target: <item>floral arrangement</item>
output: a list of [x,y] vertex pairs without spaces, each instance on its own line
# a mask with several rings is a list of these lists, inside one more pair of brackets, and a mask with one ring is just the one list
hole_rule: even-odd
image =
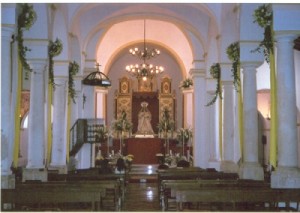
[[168,110],[166,106],[163,110],[163,113],[161,121],[158,123],[157,127],[159,131],[159,132],[163,132],[167,133],[166,132],[174,130],[174,128],[175,124],[173,120],[171,119],[169,110]]
[[179,88],[186,89],[187,88],[191,88],[189,87],[193,86],[193,82],[192,79],[188,78],[186,78],[186,79],[180,82],[180,84]]
[[187,142],[191,139],[193,134],[191,129],[190,128],[184,129],[185,128],[180,128],[177,132],[177,140],[180,141]]
[[220,64],[218,63],[213,64],[210,68],[210,73],[213,78],[217,80],[217,84],[216,88],[215,95],[212,100],[208,103],[207,102],[206,106],[209,106],[215,103],[217,99],[218,95],[222,100],[222,93],[220,84],[221,72]]
[[73,79],[75,75],[79,72],[79,64],[78,66],[77,62],[74,61],[69,63],[69,76],[68,89],[68,93],[74,104],[75,102],[76,104],[75,100],[76,92],[74,88],[74,81]]
[[113,121],[113,130],[119,132],[123,132],[130,131],[132,128],[132,123],[129,121],[128,121],[126,112],[123,110],[121,114],[121,115],[120,119],[115,121],[114,123]]
[[132,162],[134,157],[132,154],[128,154],[126,157],[125,155],[123,159],[127,162]]
[[259,8],[255,10],[253,15],[254,19],[254,23],[258,23],[260,27],[264,28],[264,38],[256,49],[251,52],[260,52],[262,48],[263,50],[265,59],[269,64],[270,60],[270,56],[271,52],[273,55],[273,48],[274,40],[272,34],[273,14],[271,10],[271,6],[269,5],[263,5],[259,7]]
[[107,126],[101,125],[97,127],[96,131],[95,140],[96,142],[100,142],[100,143],[105,141],[108,137],[108,131],[106,127]]
[[27,62],[26,57],[26,52],[31,50],[30,49],[24,46],[23,41],[24,43],[23,36],[23,31],[25,30],[29,30],[31,27],[35,22],[37,18],[36,12],[34,11],[33,6],[29,6],[26,2],[25,4],[21,4],[20,8],[21,8],[20,13],[18,17],[18,35],[16,38],[18,42],[18,52],[19,58],[23,67],[25,71],[25,78],[27,81],[29,77],[28,75],[28,71],[32,72],[32,70]]
[[240,83],[239,67],[240,63],[240,47],[239,42],[235,42],[228,46],[227,50],[226,52],[229,59],[233,62],[232,67],[232,72],[234,80],[234,85],[236,90],[238,91],[238,87]]
[[57,56],[58,55],[62,52],[63,46],[60,40],[57,38],[54,42],[50,40],[49,43],[48,53],[49,57],[49,83],[55,88],[54,78],[53,65],[53,57]]

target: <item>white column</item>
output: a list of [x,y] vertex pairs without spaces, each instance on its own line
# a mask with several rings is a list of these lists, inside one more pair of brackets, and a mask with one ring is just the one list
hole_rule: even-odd
[[11,37],[14,31],[14,29],[10,27],[1,27],[1,175],[7,175],[11,174],[10,168],[12,161],[12,157],[13,141],[9,140],[10,130],[10,124],[11,94],[10,90],[11,88],[11,49],[10,47]]
[[30,110],[28,123],[29,129],[28,127],[29,132],[28,149],[28,161],[27,168],[34,169],[40,168],[44,168],[44,149],[45,145],[44,140],[45,140],[44,117],[45,113],[44,102],[45,101],[44,94],[45,85],[44,80],[44,76],[46,69],[46,62],[43,61],[30,63],[33,72],[31,73],[30,104]]
[[300,171],[298,167],[298,149],[297,126],[296,90],[295,83],[295,73],[293,49],[293,42],[296,36],[287,34],[283,35],[276,35],[277,47],[277,100],[278,106],[277,105],[278,122],[278,167],[274,173],[272,173],[271,182],[271,186],[274,187],[300,188]]
[[[207,121],[208,129],[209,151],[210,154],[209,159],[209,168],[215,168],[216,170],[220,170],[220,157],[219,142],[218,138],[219,132],[218,133],[219,128],[218,121],[218,116],[219,112],[218,108],[219,108],[218,99],[214,105],[208,106],[207,111],[208,109],[208,117]],[[209,91],[207,97],[207,104],[215,95],[215,91]]]
[[194,165],[203,168],[208,168],[208,160],[209,156],[208,147],[208,143],[206,139],[206,114],[207,110],[205,104],[206,106],[206,90],[205,69],[191,69],[190,73],[193,79],[194,87],[194,104],[193,102],[194,110],[194,134],[193,143],[194,141],[193,147]]
[[234,112],[235,105],[234,104],[234,89],[232,73],[231,68],[232,70],[232,63],[220,63],[221,69],[221,81],[223,94],[222,105],[222,159],[220,169],[225,172],[238,172],[238,167],[234,160],[234,151],[235,146],[234,141],[234,132],[235,134],[234,125],[234,117],[236,116]]
[[[221,170],[225,172],[236,172],[238,171],[238,167],[236,163],[234,161],[234,128],[234,95],[234,86],[232,81],[222,81],[223,93],[223,119],[222,123],[223,129],[223,138],[222,142],[223,152],[223,158],[221,164]],[[222,69],[224,69],[223,66]]]
[[256,67],[260,64],[252,63],[242,63],[243,71],[243,105],[244,127],[244,132],[243,163],[240,169],[240,178],[245,179],[249,179],[262,180],[264,179],[264,175],[262,166],[258,164],[258,121],[257,100],[257,96],[256,92],[257,88],[256,83]]
[[223,92],[223,160],[226,161],[233,161],[234,151],[234,143],[233,145],[234,137],[233,139],[234,131],[234,107],[233,102],[234,104],[233,98],[234,86],[232,81],[224,81],[222,82]]
[[66,129],[65,125],[66,111],[65,112],[66,106],[66,94],[66,83],[67,83],[66,79],[62,78],[55,78],[54,80],[55,84],[55,88],[53,92],[53,137],[51,157],[51,164],[49,164],[53,167],[59,167],[66,166]]

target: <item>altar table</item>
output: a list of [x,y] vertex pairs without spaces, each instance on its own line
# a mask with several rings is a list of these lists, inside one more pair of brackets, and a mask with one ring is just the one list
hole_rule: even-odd
[[125,140],[125,150],[126,154],[130,154],[134,155],[133,164],[158,164],[158,160],[156,156],[157,153],[164,153],[163,140],[159,138],[130,138]]

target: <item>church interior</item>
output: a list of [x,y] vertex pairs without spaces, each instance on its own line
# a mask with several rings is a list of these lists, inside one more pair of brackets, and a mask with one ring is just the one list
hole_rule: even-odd
[[300,211],[300,4],[224,3],[113,3],[1,3],[1,211]]

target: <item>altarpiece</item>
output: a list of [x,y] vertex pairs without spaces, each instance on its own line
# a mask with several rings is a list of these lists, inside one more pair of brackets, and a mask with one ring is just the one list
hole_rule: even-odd
[[125,111],[127,115],[128,120],[133,123],[132,132],[133,136],[137,132],[138,128],[138,122],[139,120],[138,115],[141,109],[141,104],[146,101],[148,109],[151,115],[151,125],[155,135],[158,133],[157,125],[160,121],[162,117],[163,110],[167,108],[170,113],[171,118],[175,121],[176,117],[175,91],[172,91],[172,79],[166,76],[161,79],[160,87],[157,87],[157,91],[153,91],[153,83],[148,81],[149,85],[146,89],[140,84],[144,82],[138,81],[138,91],[134,91],[132,87],[133,83],[131,79],[126,76],[119,79],[119,87],[115,94],[115,117],[116,119],[120,118],[122,112]]

